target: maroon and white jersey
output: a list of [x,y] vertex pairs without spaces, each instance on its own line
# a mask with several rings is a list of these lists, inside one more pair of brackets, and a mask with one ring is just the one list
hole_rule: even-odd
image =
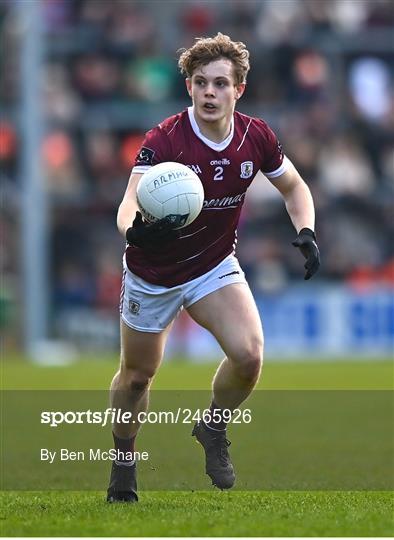
[[197,219],[190,225],[182,229],[180,238],[159,247],[154,253],[132,246],[127,246],[126,253],[127,266],[134,273],[150,283],[170,287],[184,283],[202,275],[214,267],[235,250],[237,225],[247,189],[260,169],[268,178],[278,177],[286,171],[286,163],[280,144],[274,133],[264,121],[236,112],[234,114],[230,133],[226,139],[220,143],[211,142],[200,131],[193,114],[193,106],[188,109],[167,119],[147,133],[132,170],[133,173],[144,173],[152,166],[162,162],[170,161],[184,164],[191,168],[201,178],[205,194],[203,208]]

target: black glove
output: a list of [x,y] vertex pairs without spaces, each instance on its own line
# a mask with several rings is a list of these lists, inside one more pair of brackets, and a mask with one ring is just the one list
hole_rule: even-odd
[[132,227],[128,228],[126,232],[126,239],[128,244],[131,245],[142,248],[154,248],[170,240],[173,240],[179,237],[180,233],[174,229],[175,224],[174,221],[167,217],[164,218],[151,223],[143,221],[141,213],[137,211]]
[[304,267],[307,270],[303,279],[308,280],[316,273],[320,266],[320,255],[318,247],[316,242],[316,238],[315,234],[311,229],[307,228],[300,229],[300,231],[296,239],[292,243],[293,246],[299,248],[306,260]]

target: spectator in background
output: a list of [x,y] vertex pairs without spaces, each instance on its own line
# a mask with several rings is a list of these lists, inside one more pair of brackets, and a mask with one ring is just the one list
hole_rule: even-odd
[[112,132],[106,131],[95,131],[88,133],[85,140],[86,148],[86,165],[89,172],[89,177],[96,179],[90,186],[93,198],[99,204],[111,209],[117,200],[122,196],[124,181],[124,169],[118,155],[118,139]]
[[392,105],[392,98],[390,86],[390,75],[388,65],[383,61],[378,58],[368,57],[362,57],[351,63],[349,71],[349,87],[352,100],[359,113],[368,121],[375,122],[382,122],[390,112]]
[[341,33],[350,34],[354,34],[361,30],[365,25],[370,7],[370,2],[362,2],[351,0],[335,0],[331,2],[330,17],[333,28],[334,29]]
[[57,122],[63,125],[74,125],[77,120],[81,110],[81,101],[79,95],[72,86],[70,79],[70,72],[66,67],[59,62],[46,66],[43,83],[43,100],[44,110],[47,117],[51,122]]
[[60,130],[52,132],[45,136],[42,147],[43,157],[47,175],[47,181],[48,191],[54,200],[63,204],[72,203],[80,203],[86,194],[86,184],[83,177],[78,155],[75,148],[73,140],[67,132]]
[[131,56],[136,57],[139,55],[141,44],[154,41],[156,32],[150,10],[145,4],[145,2],[126,2],[123,0],[114,0],[109,3],[109,13],[106,19],[106,29],[104,33],[106,39],[111,50],[128,58]]
[[15,171],[18,147],[17,135],[13,123],[5,121],[0,121],[0,155],[1,175],[7,174],[8,178],[15,175],[16,169]]
[[144,100],[150,102],[162,102],[171,97],[174,80],[177,74],[173,66],[173,63],[169,57],[161,53],[155,45],[154,40],[147,40],[139,50],[139,54],[129,67],[130,75],[131,75],[135,93],[134,96],[136,100]]
[[114,98],[118,96],[121,75],[119,63],[119,59],[99,54],[85,54],[78,57],[75,63],[74,72],[74,83],[78,91],[85,102],[103,102],[103,100]]
[[333,138],[331,142],[323,147],[317,160],[318,166],[318,174],[319,182],[322,192],[332,197],[340,197],[346,195],[352,195],[362,198],[370,195],[375,188],[374,175],[370,162],[355,138],[350,134],[345,135],[339,135]]
[[217,12],[213,6],[206,2],[202,3],[197,1],[190,1],[183,4],[180,19],[181,25],[186,36],[188,36],[188,41],[192,40],[194,36],[202,36],[210,33],[216,20]]
[[305,20],[305,16],[301,0],[285,0],[285,2],[279,2],[276,0],[268,0],[261,3],[260,13],[257,19],[255,31],[259,40],[266,46],[275,46],[285,44],[294,43],[297,39],[297,37],[304,26]]
[[318,100],[321,100],[326,97],[328,92],[329,70],[327,61],[323,55],[316,50],[311,49],[298,52],[294,60],[293,69],[293,74],[292,97],[297,105],[307,104],[309,106]]

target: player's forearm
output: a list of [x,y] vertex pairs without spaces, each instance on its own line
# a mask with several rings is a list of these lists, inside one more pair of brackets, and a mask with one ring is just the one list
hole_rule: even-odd
[[308,228],[314,231],[315,225],[315,214],[314,205],[311,193],[307,185],[302,181],[298,181],[287,193],[283,194],[287,211],[297,232],[304,228]]
[[119,231],[124,238],[125,238],[127,229],[132,226],[133,221],[135,217],[138,207],[136,201],[131,199],[123,200],[119,207],[117,217],[117,226]]

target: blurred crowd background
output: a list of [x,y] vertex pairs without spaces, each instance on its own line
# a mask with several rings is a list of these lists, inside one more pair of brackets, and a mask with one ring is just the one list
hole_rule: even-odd
[[[317,209],[317,231],[323,262],[318,281],[326,283],[346,283],[360,291],[379,283],[394,286],[394,166],[394,4],[392,0],[223,0],[219,1],[41,0],[45,39],[45,59],[41,79],[45,130],[41,150],[50,202],[50,313],[59,313],[71,307],[109,311],[116,317],[121,275],[121,259],[124,243],[116,228],[116,213],[137,151],[145,132],[163,119],[190,105],[183,80],[177,69],[177,49],[191,45],[195,37],[213,35],[220,31],[246,43],[252,56],[247,90],[239,104],[239,111],[264,118],[275,130],[289,158],[293,161],[312,190]],[[15,306],[21,305],[19,239],[28,232],[20,230],[20,150],[24,140],[20,128],[20,39],[23,31],[17,18],[16,0],[0,0],[0,33],[2,53],[0,60],[0,154],[2,191],[1,250],[3,325],[15,327]],[[271,295],[302,279],[302,262],[298,252],[290,246],[295,234],[283,206],[283,202],[263,177],[256,179],[247,199],[239,230],[238,254],[253,290]]]

